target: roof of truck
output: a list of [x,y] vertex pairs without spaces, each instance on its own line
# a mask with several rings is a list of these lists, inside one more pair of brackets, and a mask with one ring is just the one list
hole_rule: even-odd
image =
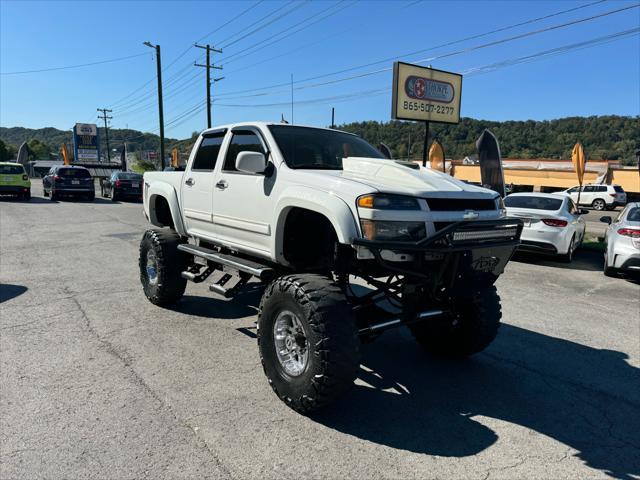
[[323,127],[319,127],[315,126],[298,124],[291,124],[279,122],[274,122],[256,121],[254,122],[243,122],[221,125],[213,127],[209,129],[205,129],[202,134],[218,131],[222,129],[232,129],[236,127],[245,127],[252,126],[265,128],[272,125],[282,126],[299,127],[319,129],[323,130],[338,131],[349,134],[354,135],[354,134],[340,130]]

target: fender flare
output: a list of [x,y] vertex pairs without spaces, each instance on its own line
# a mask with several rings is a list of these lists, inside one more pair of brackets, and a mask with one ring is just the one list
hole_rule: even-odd
[[154,182],[148,187],[149,209],[149,219],[151,223],[157,226],[164,226],[157,218],[155,212],[155,207],[156,197],[163,197],[168,203],[172,218],[174,223],[174,227],[177,233],[183,236],[187,235],[185,226],[182,217],[178,200],[178,196],[174,188],[170,184],[159,182]]
[[360,235],[356,219],[352,210],[341,198],[326,192],[303,186],[295,186],[286,189],[280,197],[275,209],[275,233],[272,237],[272,251],[277,262],[286,263],[283,252],[284,240],[284,230],[286,219],[290,210],[297,207],[319,213],[328,219],[335,231],[339,242],[343,244],[352,244],[352,240]]

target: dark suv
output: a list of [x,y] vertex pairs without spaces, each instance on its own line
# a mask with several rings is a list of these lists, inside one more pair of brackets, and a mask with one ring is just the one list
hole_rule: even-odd
[[116,201],[123,198],[130,198],[142,201],[142,187],[143,175],[133,172],[123,172],[119,171],[112,174],[110,178],[106,179],[101,186],[102,196],[105,197],[110,196],[113,201]]
[[95,194],[94,181],[88,169],[77,166],[64,166],[61,165],[52,167],[48,174],[43,179],[43,189],[45,197],[50,196],[52,200],[56,200],[62,196],[77,196],[85,198],[89,200],[94,200]]

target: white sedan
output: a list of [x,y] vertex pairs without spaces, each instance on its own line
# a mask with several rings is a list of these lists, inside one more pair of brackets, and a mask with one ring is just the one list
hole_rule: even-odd
[[609,276],[613,276],[618,272],[632,273],[637,275],[640,274],[640,202],[635,202],[627,205],[625,209],[613,220],[608,216],[601,217],[601,221],[609,224],[606,234],[605,239],[607,246],[605,253],[604,264],[604,273]]
[[570,262],[576,249],[580,246],[584,238],[586,225],[581,215],[588,213],[587,210],[577,208],[572,199],[566,196],[533,192],[531,193],[516,193],[507,196],[504,200],[507,216],[521,218],[524,223],[519,250],[556,255],[566,262]]

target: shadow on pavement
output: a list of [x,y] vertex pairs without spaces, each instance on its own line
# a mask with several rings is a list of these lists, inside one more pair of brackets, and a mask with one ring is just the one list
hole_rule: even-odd
[[19,296],[26,292],[29,289],[26,287],[21,285],[5,284],[0,284],[0,303],[4,302]]
[[172,307],[174,311],[204,318],[223,319],[239,319],[256,315],[264,286],[257,285],[246,287],[232,299],[228,300],[214,294],[210,296],[197,296],[185,295],[176,306]]
[[535,254],[527,252],[519,252],[514,255],[512,261],[527,263],[556,268],[567,269],[590,271],[603,271],[603,253],[593,250],[583,248],[577,250],[574,254],[573,260],[569,263],[565,263],[560,260],[553,257]]
[[[360,378],[367,386],[359,385],[337,402],[312,417],[315,421],[350,435],[401,450],[448,457],[466,457],[482,451],[498,441],[498,434],[484,424],[491,424],[489,417],[530,429],[578,451],[575,455],[591,467],[601,470],[616,478],[630,479],[640,473],[640,371],[628,364],[624,353],[597,349],[504,324],[499,337],[485,353],[463,361],[437,359],[424,354],[405,331],[392,332],[375,343],[364,347]],[[549,454],[550,460],[562,460],[565,448]],[[523,459],[529,452],[525,441],[521,447]]]

